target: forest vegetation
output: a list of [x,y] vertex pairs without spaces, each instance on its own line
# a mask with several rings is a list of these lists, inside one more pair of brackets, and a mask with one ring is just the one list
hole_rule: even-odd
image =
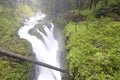
[[61,27],[61,25],[64,26],[64,32],[66,51],[66,59],[67,65],[66,63],[66,68],[71,76],[72,76],[72,80],[119,80],[120,78],[120,35],[120,8],[120,0],[41,0],[43,9],[42,11],[48,14],[53,18],[51,19],[55,19],[56,23]]
[[[33,9],[29,6],[30,5],[24,2],[18,2],[20,3],[16,2],[20,0],[0,0],[0,49],[3,49],[17,54],[30,57],[30,46],[28,42],[26,40],[20,39],[17,32],[20,26],[21,27],[22,25],[22,21],[23,23],[24,19],[29,17],[34,14],[34,13]],[[22,61],[18,59],[9,58],[0,54],[0,80],[30,80],[30,73],[32,69],[30,64],[24,61]]]
[[[66,52],[66,68],[71,76],[73,80],[120,80],[120,0],[0,0],[0,48],[18,54],[29,57],[33,57],[31,55],[30,46],[31,46],[26,40],[20,39],[17,33],[18,30],[22,25],[23,20],[34,14],[34,12],[38,12],[41,11],[48,15],[60,26],[65,26],[64,29],[65,44]],[[16,59],[6,57],[0,54],[0,80],[31,80],[31,77],[30,72],[33,71],[32,64]]]
[[[72,77],[72,80],[120,80],[120,1],[118,0],[103,0],[106,2],[104,2],[101,0],[88,0],[91,2],[86,3],[82,3],[83,7],[82,5],[80,8],[78,3],[77,7],[78,8],[70,11],[75,14],[70,19],[69,17],[69,21],[65,27],[64,30],[66,46],[66,52],[67,68],[69,72],[69,73]],[[82,15],[83,19],[78,19],[79,15]],[[91,4],[87,7],[84,7],[84,5],[85,4]],[[99,1],[97,3],[97,5],[95,1]],[[80,1],[84,1],[82,0],[77,0]]]

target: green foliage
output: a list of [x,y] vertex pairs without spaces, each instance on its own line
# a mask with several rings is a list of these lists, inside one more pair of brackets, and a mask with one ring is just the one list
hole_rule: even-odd
[[109,6],[120,3],[120,0],[109,0]]
[[[33,13],[32,9],[27,5],[22,5],[22,6],[14,8],[15,9],[11,8],[0,6],[0,48],[6,50],[13,52],[17,54],[28,56],[30,56],[30,48],[29,48],[30,46],[26,40],[23,40],[18,37],[17,31],[23,21],[23,19],[32,15]],[[0,56],[0,80],[30,80],[30,74],[31,68],[31,64],[26,62],[15,59],[5,57],[1,55]]]
[[1,5],[0,7],[0,13],[4,12],[3,11],[3,7]]
[[[15,11],[15,15],[18,16],[22,16],[26,15],[26,17],[28,17],[34,14],[31,8],[29,7],[31,6],[29,6],[26,4],[22,6],[19,6]],[[30,15],[27,15],[28,14]]]
[[120,2],[110,5],[110,9],[111,7],[110,11],[119,15],[120,15]]
[[100,8],[96,10],[95,15],[96,18],[100,18],[102,15],[104,17],[108,15],[109,12],[108,7],[104,6],[101,6]]
[[119,15],[120,13],[120,1],[115,0],[117,1],[111,0],[113,1],[109,1],[109,5],[102,5],[95,10],[95,16],[96,18],[100,18],[101,16],[106,17],[107,15],[107,17],[111,15],[115,14]]
[[[26,66],[27,65],[28,67],[28,63],[23,62],[22,60],[21,64],[19,63],[20,61],[16,63],[17,62],[11,61],[12,59],[5,58],[7,59],[3,58],[5,59],[0,59],[1,64],[0,65],[0,80],[30,80],[28,74],[29,73],[25,71],[26,67],[23,67],[23,65]],[[26,65],[23,64],[25,63]]]
[[[105,7],[101,0],[96,7],[96,8],[89,9],[85,9],[82,11],[79,12],[84,15],[85,15],[86,19],[85,21],[82,21],[77,24],[69,22],[66,26],[64,31],[65,33],[66,48],[67,54],[66,59],[68,63],[67,70],[68,68],[69,73],[73,78],[73,80],[119,80],[120,78],[120,58],[119,60],[120,54],[119,46],[120,48],[120,39],[119,34],[120,36],[119,30],[120,32],[120,26],[119,22],[117,22],[113,21],[112,16],[113,18],[115,15],[119,15],[120,8],[119,5],[119,0],[116,0],[116,3],[114,0],[110,0],[108,5],[106,6]],[[97,18],[101,18],[99,19],[95,19]],[[95,15],[96,18],[94,18]],[[107,17],[107,18],[105,18],[103,17]],[[112,18],[108,18],[109,17],[110,17]],[[78,14],[78,11],[77,12]]]
[[90,9],[85,9],[82,11],[80,11],[80,13],[86,16],[89,15],[93,15],[93,13],[94,9],[88,10]]
[[79,27],[76,32],[75,29],[75,25],[71,23],[66,26],[65,31],[65,37],[69,36],[69,38],[67,41],[66,48],[67,52],[67,56],[66,58],[68,63],[68,67],[67,67],[71,76],[73,77],[73,80],[119,80],[120,78],[120,53],[120,36],[119,30],[120,32],[120,26],[119,22],[115,22],[113,21],[109,18],[102,18],[101,20],[97,19],[94,21],[88,20],[87,25],[89,28],[87,29],[82,27],[87,27],[82,25],[86,25],[86,23],[85,22],[81,22],[81,24],[76,24],[80,26]]

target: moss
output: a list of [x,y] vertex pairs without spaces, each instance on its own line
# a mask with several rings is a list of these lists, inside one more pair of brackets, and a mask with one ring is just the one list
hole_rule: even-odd
[[[29,57],[31,57],[30,55],[31,51],[30,53],[30,47],[29,43],[25,40],[19,38],[17,31],[24,19],[34,14],[34,13],[31,8],[27,5],[23,5],[20,7],[16,7],[15,9],[11,8],[6,8],[2,6],[0,6],[0,48],[6,50],[11,51],[9,52],[13,52],[17,54]],[[30,73],[32,66],[31,68],[31,64],[23,61],[21,61],[17,59],[9,58],[2,55],[0,55],[0,80],[30,80]]]

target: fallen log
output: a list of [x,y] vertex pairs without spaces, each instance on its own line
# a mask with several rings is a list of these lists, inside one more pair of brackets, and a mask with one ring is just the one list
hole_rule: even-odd
[[42,66],[48,68],[58,71],[59,71],[68,75],[68,73],[64,70],[53,66],[39,61],[28,58],[14,53],[4,50],[0,49],[0,54],[10,57],[15,58],[26,61],[32,63]]

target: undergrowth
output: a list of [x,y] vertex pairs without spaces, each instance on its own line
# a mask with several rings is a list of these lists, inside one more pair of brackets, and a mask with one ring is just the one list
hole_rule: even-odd
[[73,80],[119,80],[120,78],[120,58],[120,38],[119,34],[120,36],[119,30],[120,32],[120,26],[119,22],[116,22],[109,18],[101,18],[103,19],[88,20],[87,25],[84,21],[77,24],[76,24],[70,22],[66,27],[64,33],[65,31],[66,46],[67,54],[66,59],[68,63],[68,65],[67,67],[71,76],[73,77]]
[[[24,40],[20,39],[17,32],[20,26],[21,28],[22,24],[21,24],[25,18],[29,17],[29,16],[33,15],[34,12],[32,10],[28,5],[21,5],[21,6],[14,8],[15,9],[8,7],[10,8],[6,7],[0,6],[0,48],[17,54],[30,57],[30,48],[29,48],[30,46],[26,40]],[[6,57],[2,55],[0,55],[0,80],[30,80],[30,74],[31,68],[31,64],[27,63],[28,62],[21,61],[17,59],[11,58]]]

